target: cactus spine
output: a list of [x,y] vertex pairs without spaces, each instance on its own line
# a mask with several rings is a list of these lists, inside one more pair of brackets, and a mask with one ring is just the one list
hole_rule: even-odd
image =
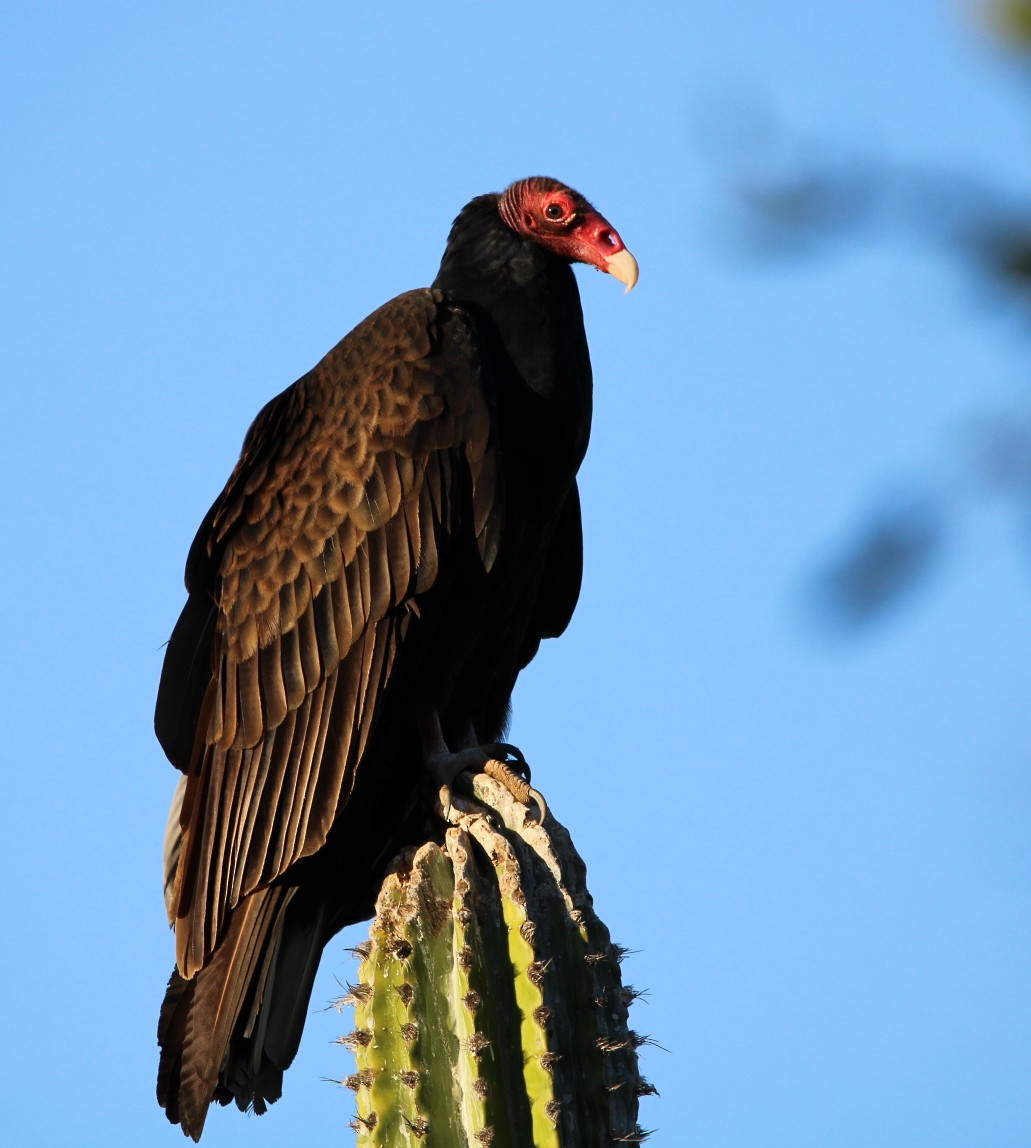
[[430,842],[401,855],[381,889],[369,941],[360,947],[358,981],[346,999],[355,1007],[355,1030],[342,1041],[355,1052],[358,1071],[346,1081],[356,1091],[358,1148],[590,1148],[644,1139],[637,1123],[638,1097],[653,1090],[638,1073],[637,1050],[640,1040],[627,1026],[627,1007],[635,994],[622,986],[619,965],[622,954],[595,913],[585,882],[585,869],[565,830],[548,814],[541,824],[496,781],[481,775],[475,781],[476,806],[466,805],[442,843]]

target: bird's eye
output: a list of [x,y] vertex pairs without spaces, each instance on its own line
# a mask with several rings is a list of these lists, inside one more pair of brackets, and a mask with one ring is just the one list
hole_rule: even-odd
[[556,221],[562,218],[566,213],[564,208],[560,203],[554,202],[547,205],[545,209],[545,216],[550,220]]

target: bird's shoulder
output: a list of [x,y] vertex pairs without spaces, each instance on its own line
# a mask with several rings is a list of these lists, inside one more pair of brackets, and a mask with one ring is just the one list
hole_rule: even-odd
[[474,317],[443,290],[428,288],[405,292],[372,312],[307,373],[265,405],[248,431],[238,463],[198,532],[187,567],[187,584],[207,583],[231,630],[250,618],[238,656],[247,657],[260,639],[252,624],[269,625],[280,587],[294,582],[304,567],[311,571],[314,590],[335,576],[322,557],[331,538],[345,566],[363,538],[395,519],[406,500],[417,499],[431,459],[436,454],[459,451],[481,491],[477,505],[493,506],[493,480],[484,485],[491,463],[492,409],[486,389]]

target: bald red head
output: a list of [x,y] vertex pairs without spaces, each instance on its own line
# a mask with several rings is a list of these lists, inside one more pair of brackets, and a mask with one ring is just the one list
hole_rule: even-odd
[[613,275],[631,289],[637,281],[638,271],[636,260],[626,248],[619,234],[582,195],[553,179],[546,177],[531,177],[512,184],[502,195],[499,202],[499,214],[509,227],[570,262],[582,262]]

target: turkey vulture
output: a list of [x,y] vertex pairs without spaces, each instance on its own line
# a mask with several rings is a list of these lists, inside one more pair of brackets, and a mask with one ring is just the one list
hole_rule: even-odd
[[378,885],[397,850],[436,831],[434,794],[450,746],[456,768],[486,761],[504,731],[514,682],[543,639],[564,631],[581,587],[582,541],[576,474],[589,440],[593,378],[572,262],[588,263],[633,287],[638,266],[615,230],[577,191],[539,176],[472,200],[456,217],[434,286],[401,294],[366,318],[308,373],[263,407],[247,434],[239,461],[196,535],[185,566],[188,598],[167,646],[154,724],[164,752],[182,774],[166,833],[166,903],[176,937],[176,963],[160,1014],[158,1098],[171,1120],[197,1141],[212,1099],[261,1112],[281,1095],[282,1075],[296,1053],[322,948],[342,926],[371,916]]

